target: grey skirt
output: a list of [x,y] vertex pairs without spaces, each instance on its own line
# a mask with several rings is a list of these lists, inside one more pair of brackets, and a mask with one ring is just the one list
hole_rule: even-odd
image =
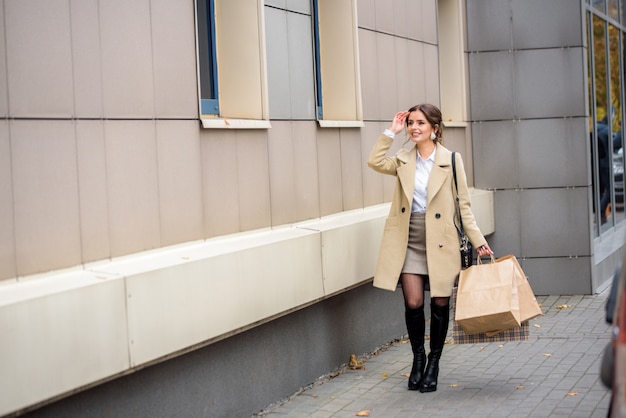
[[409,273],[424,276],[428,276],[428,269],[426,255],[426,244],[425,217],[425,213],[421,213],[413,212],[410,217],[409,236],[406,254],[404,264],[402,269],[402,273]]

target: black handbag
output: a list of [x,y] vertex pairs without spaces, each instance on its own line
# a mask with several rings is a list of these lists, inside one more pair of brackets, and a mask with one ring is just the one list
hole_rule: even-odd
[[473,247],[468,237],[465,233],[463,227],[459,204],[459,200],[456,170],[456,161],[455,156],[456,152],[452,152],[452,162],[455,191],[455,202],[456,212],[459,224],[455,226],[459,234],[460,240],[460,245],[461,267],[463,269],[470,267],[473,263]]

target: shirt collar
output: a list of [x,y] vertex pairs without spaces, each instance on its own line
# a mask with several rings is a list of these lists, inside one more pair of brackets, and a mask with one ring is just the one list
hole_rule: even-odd
[[426,161],[432,161],[434,164],[435,160],[435,156],[437,147],[435,146],[431,154],[426,158],[422,158],[421,154],[420,154],[418,149],[417,151],[417,155],[419,160]]

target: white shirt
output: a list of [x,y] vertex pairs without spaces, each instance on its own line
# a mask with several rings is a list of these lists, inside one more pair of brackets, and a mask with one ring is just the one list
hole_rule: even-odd
[[415,182],[412,206],[412,212],[424,213],[426,211],[427,197],[427,187],[430,174],[435,161],[436,148],[435,146],[432,153],[427,158],[423,159],[419,152],[417,152],[417,158],[415,174]]
[[[412,212],[424,213],[426,211],[427,197],[427,190],[428,180],[434,164],[436,151],[436,146],[430,156],[425,159],[423,159],[417,151],[417,158],[415,176],[415,182],[412,206]],[[385,129],[384,134],[392,139],[396,136],[391,130]]]

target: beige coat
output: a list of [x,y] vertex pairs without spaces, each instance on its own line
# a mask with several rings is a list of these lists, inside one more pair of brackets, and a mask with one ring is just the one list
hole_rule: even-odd
[[[452,151],[437,143],[434,164],[428,181],[427,192],[427,205],[425,221],[426,237],[426,250],[431,296],[438,297],[446,297],[451,295],[454,283],[460,271],[460,239],[454,222],[455,216],[455,202],[451,161]],[[393,291],[397,288],[407,249],[411,207],[414,190],[417,150],[416,145],[411,149],[401,149],[393,158],[386,155],[394,140],[383,134],[378,139],[369,156],[368,165],[377,172],[396,176],[397,180],[389,214],[386,221],[374,278],[374,286]],[[468,185],[461,156],[457,153],[457,162],[456,166],[461,214],[464,228],[475,249],[487,243],[477,225],[472,213]]]

